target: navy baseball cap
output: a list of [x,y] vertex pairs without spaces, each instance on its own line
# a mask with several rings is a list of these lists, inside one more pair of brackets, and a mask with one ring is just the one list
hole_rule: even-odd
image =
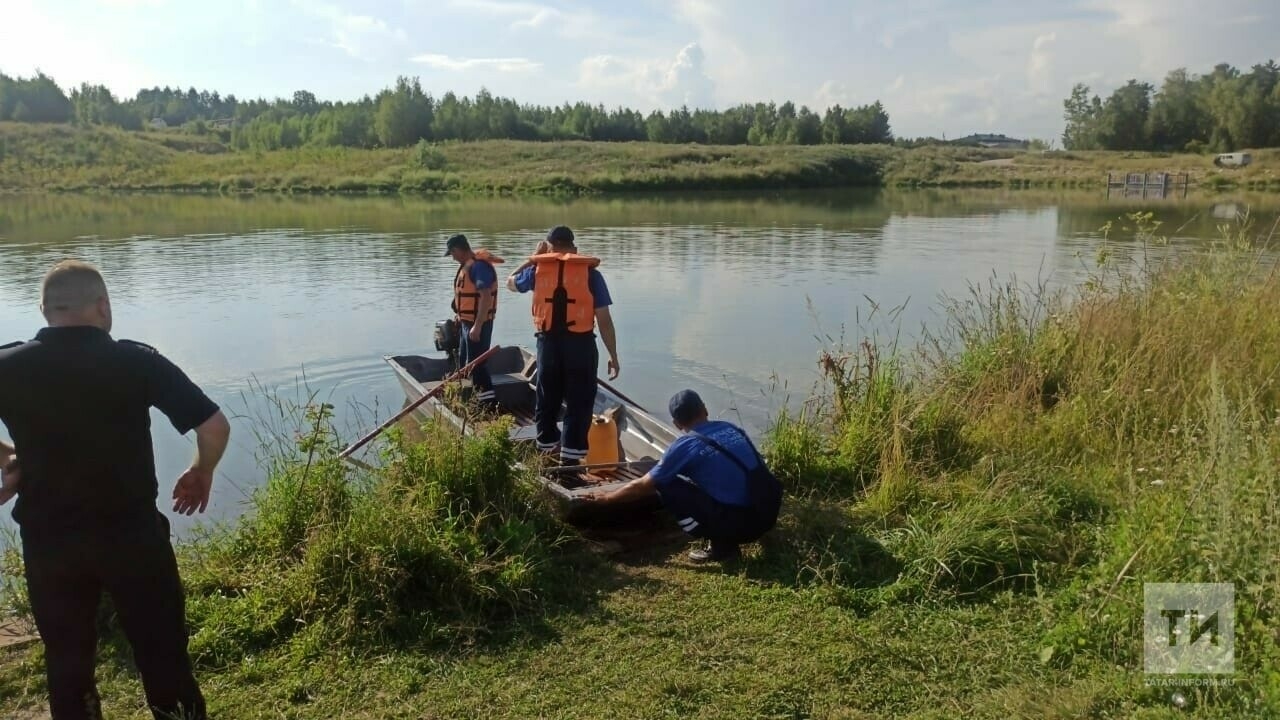
[[673,395],[669,402],[668,408],[672,419],[681,424],[688,424],[706,408],[698,393],[690,389],[684,389]]
[[461,234],[455,234],[448,239],[446,249],[445,256],[449,256],[454,249],[462,249],[470,251],[471,248],[465,235]]
[[567,226],[562,225],[552,228],[548,233],[547,240],[554,244],[573,244],[575,240],[574,232]]

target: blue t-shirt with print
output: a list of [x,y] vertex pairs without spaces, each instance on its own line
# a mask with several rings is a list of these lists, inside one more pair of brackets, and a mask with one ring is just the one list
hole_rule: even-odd
[[[594,268],[589,268],[588,273],[588,288],[592,295],[594,303],[593,308],[598,308],[610,306],[612,302],[606,282],[600,272]],[[527,293],[533,289],[536,276],[536,269],[533,265],[517,272],[515,279],[516,290],[521,293]]]
[[[700,438],[690,433],[682,436],[670,445],[657,465],[649,472],[649,476],[659,489],[679,480],[679,476],[687,477],[715,500],[726,505],[749,506],[747,479],[741,468],[721,452]],[[725,421],[708,420],[691,429],[712,439],[731,453],[749,470],[754,469],[760,461],[743,430]]]

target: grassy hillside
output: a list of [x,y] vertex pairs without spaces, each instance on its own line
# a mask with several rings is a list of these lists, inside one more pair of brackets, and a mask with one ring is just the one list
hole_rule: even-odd
[[346,192],[357,193],[508,193],[533,194],[720,189],[770,189],[840,186],[882,186],[1094,187],[1103,184],[1107,172],[1172,170],[1191,173],[1195,182],[1216,188],[1280,189],[1280,151],[1256,152],[1254,165],[1238,172],[1214,169],[1208,156],[1131,153],[1059,153],[1043,155],[960,148],[922,148],[911,150],[885,146],[709,146],[620,143],[494,141],[394,150],[307,148],[269,152],[231,152],[216,141],[172,132],[132,133],[111,129],[0,123],[0,191]]
[[[828,347],[820,358],[827,380],[803,415],[778,418],[767,444],[769,458],[790,492],[779,529],[726,568],[688,566],[679,539],[611,555],[558,526],[506,467],[518,453],[501,429],[471,441],[436,426],[420,442],[392,439],[379,472],[358,473],[333,458],[342,441],[326,428],[323,407],[297,419],[302,434],[282,433],[278,458],[250,516],[182,549],[196,662],[217,716],[243,718],[627,717],[768,718],[1265,718],[1280,714],[1280,483],[1280,320],[1280,277],[1254,251],[1269,228],[1241,230],[1214,250],[1141,271],[1109,265],[1068,299],[998,286],[982,287],[951,305],[949,329],[909,353],[869,342],[856,348]],[[1145,684],[1142,637],[1144,582],[1233,582],[1237,592],[1236,669],[1229,685],[1184,687],[1178,708],[1171,689]],[[41,650],[30,647],[0,652],[0,713],[8,717],[42,703]],[[99,675],[112,716],[142,718],[141,692],[108,614]],[[20,583],[7,600],[22,609]]]

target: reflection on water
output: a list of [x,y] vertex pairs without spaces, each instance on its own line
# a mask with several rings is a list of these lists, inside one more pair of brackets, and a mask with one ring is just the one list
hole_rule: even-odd
[[[300,382],[336,406],[350,437],[399,406],[404,398],[380,357],[395,353],[430,352],[433,321],[449,316],[450,285],[456,265],[442,256],[444,237],[460,230],[517,265],[550,225],[566,223],[576,228],[582,250],[599,256],[614,298],[622,365],[621,389],[649,408],[661,409],[672,390],[689,384],[701,390],[715,412],[760,428],[787,395],[801,397],[812,384],[820,337],[913,331],[937,321],[938,296],[964,294],[970,284],[994,278],[1065,284],[1087,273],[1100,226],[1144,205],[1089,196],[1022,193],[825,191],[762,196],[729,194],[564,201],[509,199],[222,198],[173,196],[0,198],[0,343],[32,336],[42,322],[36,310],[39,278],[54,260],[73,255],[101,265],[113,292],[117,336],[148,341],[185,368],[224,407],[242,415],[215,500],[219,517],[237,514],[245,492],[260,482],[251,419],[269,409],[250,381],[294,395]],[[1221,220],[1213,202],[1153,203],[1166,230],[1185,242],[1214,236]],[[510,345],[532,342],[527,299],[503,291],[494,341]],[[163,487],[186,463],[192,447],[158,416],[155,429]],[[1272,219],[1276,201],[1242,198],[1234,203]],[[1137,250],[1119,222],[1110,237],[1120,255]]]

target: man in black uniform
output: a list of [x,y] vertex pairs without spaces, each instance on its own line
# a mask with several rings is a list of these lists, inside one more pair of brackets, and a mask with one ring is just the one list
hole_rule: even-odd
[[46,650],[46,669],[53,719],[100,718],[100,704],[94,680],[96,608],[103,590],[110,595],[140,671],[148,703],[156,718],[205,718],[205,705],[188,658],[183,592],[165,518],[156,508],[158,490],[150,432],[150,407],[159,408],[182,434],[195,429],[198,450],[191,466],[178,480],[172,494],[175,512],[190,515],[207,507],[213,474],[226,446],[231,428],[218,407],[178,368],[148,345],[110,338],[111,309],[104,281],[96,268],[83,262],[63,261],[47,272],[41,287],[41,309],[48,323],[33,340],[0,348],[0,419],[13,437],[13,447],[0,443],[0,467],[5,467],[0,503],[17,494],[13,515],[20,527],[27,584],[33,615]]

